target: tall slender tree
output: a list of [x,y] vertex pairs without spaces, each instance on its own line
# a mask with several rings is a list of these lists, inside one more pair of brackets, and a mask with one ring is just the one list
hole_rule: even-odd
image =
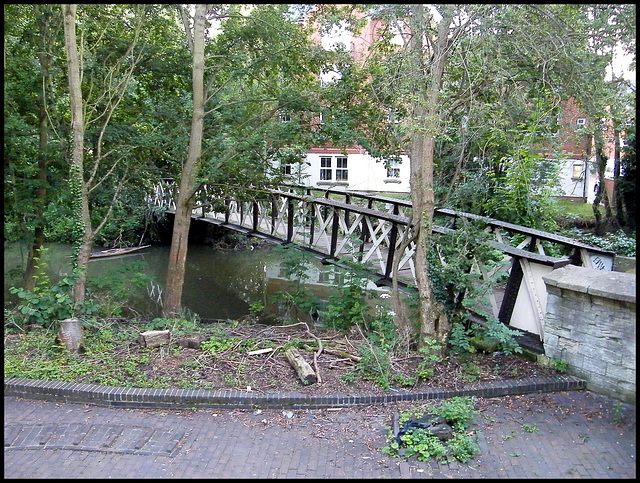
[[[168,264],[165,297],[163,301],[163,313],[165,317],[177,316],[181,313],[182,307],[181,303],[185,272],[188,247],[188,238],[195,193],[198,187],[196,181],[200,171],[202,150],[202,141],[205,111],[205,86],[204,82],[205,60],[205,30],[208,8],[207,4],[197,4],[193,18],[193,31],[185,21],[188,44],[192,54],[192,109],[191,132],[187,157],[182,167],[176,202],[176,206],[170,253]],[[184,19],[187,15],[183,7],[180,8]]]
[[[73,291],[74,302],[84,302],[86,293],[86,271],[95,237],[109,220],[115,205],[129,179],[131,166],[130,145],[109,145],[110,138],[108,130],[118,108],[128,92],[136,68],[142,58],[141,53],[136,51],[143,25],[144,15],[144,6],[137,6],[131,11],[126,10],[131,30],[122,31],[122,36],[106,40],[117,42],[124,41],[124,46],[119,45],[116,49],[120,55],[113,57],[113,51],[98,51],[103,45],[103,32],[86,32],[96,40],[95,45],[90,45],[97,57],[91,64],[92,76],[84,77],[83,70],[86,66],[82,56],[85,52],[79,52],[76,29],[78,6],[74,4],[62,4],[71,116],[72,147],[69,177],[70,189],[77,217],[74,227],[75,237],[74,256],[76,275]],[[99,188],[111,179],[110,199],[104,212],[99,215],[91,207],[89,196]],[[98,19],[107,23],[115,16],[123,13],[118,5],[94,6],[98,9]],[[96,97],[83,97],[83,82],[87,79],[97,83],[96,90],[86,89]],[[86,149],[87,126],[96,125],[91,137],[91,149]],[[99,219],[94,224],[92,215]],[[89,153],[89,162],[85,159]]]

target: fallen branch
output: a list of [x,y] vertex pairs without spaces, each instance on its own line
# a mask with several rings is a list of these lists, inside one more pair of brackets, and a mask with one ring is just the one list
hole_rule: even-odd
[[357,363],[361,361],[362,358],[358,356],[349,353],[341,350],[337,350],[327,349],[325,347],[324,351],[325,353],[337,356],[342,358],[351,360]]
[[290,364],[296,371],[304,385],[308,385],[317,382],[318,378],[309,364],[304,359],[296,348],[290,348],[285,352],[285,356]]
[[309,335],[315,339],[318,344],[318,351],[314,355],[314,365],[315,373],[317,377],[317,382],[321,384],[322,380],[319,369],[317,358],[323,351],[323,345],[321,340],[314,334],[310,330],[308,326],[305,322],[299,322],[299,323],[288,325],[283,327],[292,327],[298,325],[302,325],[305,327],[306,331]]

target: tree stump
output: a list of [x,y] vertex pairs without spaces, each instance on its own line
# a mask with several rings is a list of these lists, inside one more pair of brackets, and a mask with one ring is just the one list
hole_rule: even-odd
[[139,338],[139,342],[141,346],[150,348],[153,347],[157,347],[169,343],[170,339],[170,330],[163,330],[161,331],[148,331],[141,333]]
[[178,345],[186,348],[190,348],[200,350],[201,348],[201,343],[209,339],[209,337],[199,334],[194,335],[189,335],[181,338],[177,341]]
[[64,345],[66,349],[73,353],[78,353],[83,347],[84,339],[82,323],[81,319],[69,318],[60,321],[60,325],[56,340],[59,343]]
[[290,364],[296,371],[304,385],[308,385],[317,382],[317,377],[309,363],[305,361],[296,348],[292,348],[285,351],[285,356]]

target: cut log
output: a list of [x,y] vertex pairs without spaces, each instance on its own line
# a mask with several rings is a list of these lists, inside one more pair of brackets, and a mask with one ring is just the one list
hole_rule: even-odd
[[150,348],[153,347],[157,347],[169,343],[170,339],[170,330],[164,330],[162,331],[148,331],[141,333],[139,338],[139,342],[141,346]]
[[285,356],[290,364],[296,371],[299,377],[304,385],[309,385],[317,382],[317,376],[308,362],[307,363],[296,348],[290,348],[285,352]]
[[57,341],[65,346],[67,350],[73,353],[79,352],[83,347],[84,338],[83,331],[82,322],[80,319],[72,318],[60,320],[60,325],[57,337]]

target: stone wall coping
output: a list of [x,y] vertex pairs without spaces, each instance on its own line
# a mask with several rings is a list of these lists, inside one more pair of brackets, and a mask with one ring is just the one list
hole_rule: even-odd
[[631,273],[608,271],[604,271],[571,265],[554,270],[550,274],[543,276],[543,280],[547,286],[550,286],[624,302],[636,303],[636,275]]

